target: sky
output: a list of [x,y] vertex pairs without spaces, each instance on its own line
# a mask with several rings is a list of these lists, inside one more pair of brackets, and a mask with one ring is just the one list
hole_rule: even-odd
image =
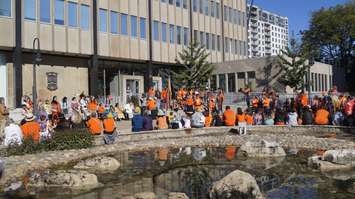
[[[312,12],[318,10],[323,7],[327,8],[338,4],[342,4],[348,2],[348,0],[254,0],[254,4],[261,7],[266,10],[279,14],[279,15],[288,17],[289,21],[289,31],[290,37],[293,30],[295,35],[295,36],[299,38],[299,32],[308,28],[309,22],[310,17]],[[248,0],[249,5],[252,0]]]

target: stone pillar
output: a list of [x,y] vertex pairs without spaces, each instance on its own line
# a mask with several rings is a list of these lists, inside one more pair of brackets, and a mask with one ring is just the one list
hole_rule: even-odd
[[216,74],[216,89],[219,89],[220,88],[219,83],[219,74]]
[[225,92],[228,93],[229,91],[228,85],[229,87],[228,82],[228,74],[225,74],[225,81],[226,79],[225,84]]
[[238,81],[238,77],[237,73],[234,73],[235,79],[235,92],[238,92],[239,88]]

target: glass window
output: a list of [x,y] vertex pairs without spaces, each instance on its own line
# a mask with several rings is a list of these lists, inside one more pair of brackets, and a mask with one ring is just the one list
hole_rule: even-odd
[[218,75],[219,79],[219,88],[224,90],[225,92],[226,88],[225,90],[226,84],[226,75],[224,74],[220,74]]
[[199,0],[199,11],[202,15],[203,14],[203,10],[204,0]]
[[68,2],[68,25],[72,27],[77,27],[77,3],[72,2]]
[[64,0],[55,0],[55,24],[60,25],[64,25]]
[[236,24],[238,23],[238,19],[237,12],[238,14],[237,10],[233,10],[234,15],[233,16],[233,23]]
[[224,6],[224,21],[227,21],[228,19],[228,10],[227,6]]
[[181,44],[182,40],[182,38],[181,40],[182,36],[181,31],[182,31],[181,26],[177,26],[177,31],[176,29],[177,33],[177,44]]
[[142,39],[146,39],[146,19],[144,18],[140,18],[140,38]]
[[238,20],[238,25],[241,25],[241,11],[238,10],[238,18],[237,16]]
[[216,75],[212,75],[210,81],[210,87],[212,90],[216,90],[217,88],[217,79]]
[[236,77],[235,73],[229,73],[228,76],[228,92],[234,92],[236,91],[235,86],[236,86],[235,84],[236,80],[235,82],[235,75]]
[[170,43],[174,43],[175,41],[175,36],[174,25],[170,24],[169,27],[170,42]]
[[212,35],[212,50],[216,50],[216,43],[215,45],[216,39],[216,37],[213,33]]
[[204,11],[205,15],[207,15],[208,17],[209,13],[209,0],[204,0]]
[[107,10],[105,9],[101,9],[100,7],[99,11],[100,25],[99,23],[100,29],[100,31],[103,32],[107,32]]
[[25,19],[32,20],[36,20],[36,1],[34,0],[25,0],[24,5],[24,10],[25,14],[24,15]]
[[198,8],[198,2],[197,1],[199,0],[193,0],[193,11],[196,12],[197,12]]
[[181,0],[176,0],[176,7],[181,7]]
[[137,17],[135,16],[131,16],[131,36],[133,37],[137,37]]
[[1,0],[0,3],[0,16],[5,16],[10,17],[11,15],[11,1],[13,0]]
[[88,30],[90,25],[90,7],[87,5],[81,4],[80,17],[80,25],[83,30]]
[[40,21],[43,22],[50,23],[51,21],[51,11],[50,13],[51,7],[50,2],[52,1],[46,0],[41,0],[40,3]]
[[184,45],[187,46],[189,42],[189,29],[185,27],[184,30]]
[[229,22],[232,23],[233,15],[233,10],[230,6],[229,8]]
[[206,33],[206,49],[210,49],[210,34],[208,33]]
[[221,42],[220,44],[221,40],[221,38],[218,34],[217,39],[217,50],[220,51],[221,51]]
[[211,17],[214,17],[215,15],[215,2],[213,1],[211,1]]
[[162,30],[161,28],[162,36],[162,40],[163,42],[167,42],[167,24],[166,23],[162,23]]
[[199,34],[197,30],[194,30],[194,42],[198,42],[198,34]]
[[127,19],[128,15],[127,17],[127,14],[122,14],[120,15],[121,19],[121,34],[124,35],[128,35]]
[[218,18],[219,20],[220,16],[220,3],[217,2],[216,5],[216,18]]
[[201,31],[200,34],[200,44],[205,46],[205,36],[204,32]]
[[154,21],[153,24],[153,36],[154,40],[159,41],[159,37],[160,39],[159,34],[159,22],[158,21]]
[[183,8],[186,9],[187,9],[188,5],[187,4],[187,0],[183,0]]
[[225,52],[228,53],[229,53],[230,46],[229,45],[229,39],[227,38],[225,38]]
[[110,25],[111,33],[116,34],[118,34],[118,14],[119,16],[118,12],[112,11],[110,11]]
[[162,3],[166,3],[166,0],[161,0]]
[[174,0],[169,0],[169,4],[172,5],[174,4]]

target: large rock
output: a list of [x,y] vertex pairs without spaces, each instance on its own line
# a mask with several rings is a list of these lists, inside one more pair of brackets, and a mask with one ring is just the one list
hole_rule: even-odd
[[80,162],[76,165],[75,164],[74,169],[88,170],[89,171],[96,173],[96,172],[101,173],[109,173],[115,171],[120,167],[120,163],[115,159],[111,157],[101,156],[102,157],[97,157],[90,159],[84,160]]
[[34,173],[29,179],[29,184],[28,182],[29,187],[37,188],[52,187],[68,188],[75,189],[89,189],[97,187],[99,184],[96,175],[86,172],[88,171],[83,171],[71,170],[69,171],[59,170],[57,171],[47,171],[43,173]]
[[211,199],[233,199],[237,198],[250,199],[262,199],[264,198],[261,193],[256,181],[254,177],[248,173],[238,170],[234,171],[215,183],[214,183],[209,194]]
[[135,199],[156,199],[156,195],[152,192],[140,192],[142,193],[138,193],[133,196]]
[[185,193],[177,192],[170,192],[168,195],[168,199],[189,199],[189,198]]
[[283,148],[279,146],[279,144],[275,142],[270,142],[263,140],[259,141],[249,141],[242,145],[238,151],[238,154],[247,157],[275,157],[286,156],[286,154]]
[[354,164],[355,162],[355,150],[353,149],[344,149],[340,150],[330,150],[326,151],[323,155],[323,160],[337,164],[347,165],[348,164]]
[[320,170],[322,172],[328,172],[338,170],[347,170],[351,169],[355,165],[347,164],[349,165],[336,164],[328,161],[324,161],[321,156],[313,156],[308,158],[308,165],[313,168],[316,169]]

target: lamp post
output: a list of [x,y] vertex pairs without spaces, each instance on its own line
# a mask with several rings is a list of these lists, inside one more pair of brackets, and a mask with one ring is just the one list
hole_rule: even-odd
[[33,101],[33,113],[36,114],[37,112],[37,93],[36,72],[36,68],[37,64],[41,62],[42,60],[40,52],[40,42],[39,38],[35,38],[33,41],[33,85],[32,89]]

